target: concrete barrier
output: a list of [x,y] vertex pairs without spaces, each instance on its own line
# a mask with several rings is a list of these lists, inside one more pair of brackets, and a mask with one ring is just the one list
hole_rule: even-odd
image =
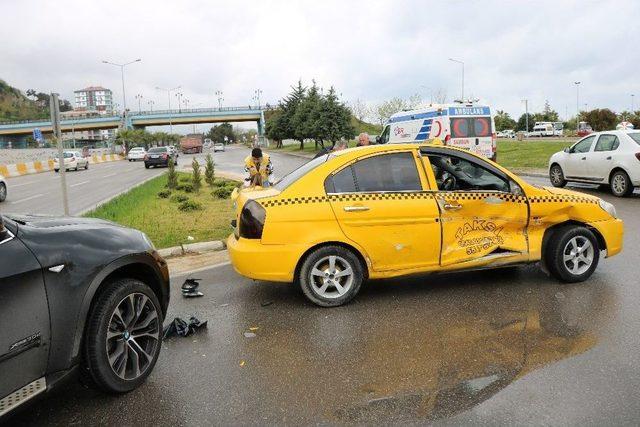
[[[6,178],[51,171],[54,169],[54,159],[50,159],[45,161],[36,161],[5,165],[0,165],[0,174]],[[116,154],[94,154],[89,157],[89,163],[92,164],[124,160],[124,156]]]

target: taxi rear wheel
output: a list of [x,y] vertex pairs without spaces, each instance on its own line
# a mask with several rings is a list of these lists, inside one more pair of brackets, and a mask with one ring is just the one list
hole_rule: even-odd
[[597,240],[593,232],[585,227],[579,226],[566,226],[555,231],[549,242],[545,255],[545,261],[550,273],[556,278],[565,282],[580,282],[589,278],[598,265],[600,250]]
[[343,305],[355,297],[359,291],[363,280],[363,267],[359,259],[352,251],[340,246],[324,246],[313,251],[306,257],[300,269],[298,280],[304,295],[314,304],[324,307],[333,307]]

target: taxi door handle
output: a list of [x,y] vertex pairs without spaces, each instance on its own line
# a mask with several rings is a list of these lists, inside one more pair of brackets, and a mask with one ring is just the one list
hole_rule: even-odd
[[447,210],[458,210],[462,208],[463,206],[460,204],[453,204],[449,202],[445,202],[443,205],[443,208]]
[[342,209],[347,212],[351,212],[368,211],[369,209],[369,207],[363,206],[346,206]]

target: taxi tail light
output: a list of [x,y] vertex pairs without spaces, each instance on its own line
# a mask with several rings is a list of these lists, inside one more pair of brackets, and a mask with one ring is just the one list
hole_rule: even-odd
[[266,217],[266,211],[260,204],[253,200],[249,200],[244,206],[240,215],[239,233],[241,238],[254,239],[261,239]]

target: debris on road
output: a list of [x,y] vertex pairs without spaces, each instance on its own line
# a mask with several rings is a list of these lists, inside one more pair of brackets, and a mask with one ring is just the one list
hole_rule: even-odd
[[253,332],[246,331],[245,333],[244,331],[244,337],[249,338],[255,338],[257,335]]
[[163,332],[163,339],[175,336],[179,336],[186,337],[194,333],[199,329],[207,327],[207,321],[202,322],[195,317],[196,316],[191,316],[188,323],[184,320],[178,317],[174,318],[174,319],[171,323],[164,327]]
[[268,300],[270,301],[265,301],[261,303],[261,306],[264,307],[268,306],[272,304],[273,304],[274,301]]
[[190,298],[198,297],[202,297],[204,294],[198,291],[199,283],[201,279],[187,278],[184,282],[181,288],[183,297]]

